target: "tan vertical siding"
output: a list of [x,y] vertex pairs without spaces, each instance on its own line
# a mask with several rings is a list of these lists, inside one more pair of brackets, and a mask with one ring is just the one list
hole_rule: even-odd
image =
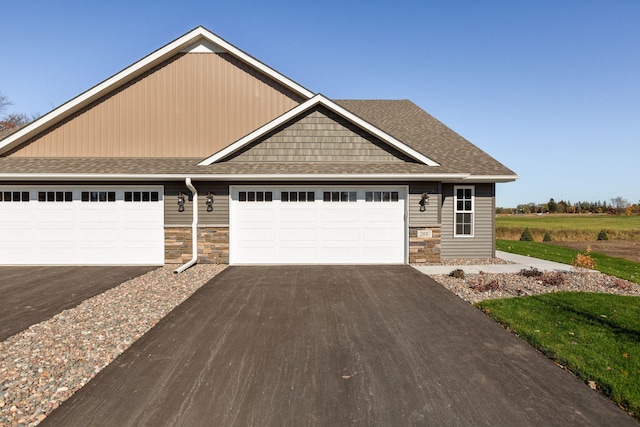
[[12,156],[39,157],[204,157],[214,153],[302,102],[302,98],[227,54],[191,53],[178,55],[111,93],[35,138],[13,152]]
[[443,258],[489,258],[495,256],[495,184],[475,184],[475,222],[474,237],[454,237],[454,227],[453,184],[443,184],[443,193],[444,201],[442,207],[442,248],[441,252]]
[[[228,185],[211,182],[194,182],[193,184],[197,190],[199,195],[198,200],[198,222],[199,226],[220,226],[229,224],[229,198]],[[191,226],[192,223],[193,201],[188,199],[185,204],[185,209],[182,213],[178,211],[177,197],[180,192],[186,193],[191,199],[191,193],[186,186],[184,182],[171,182],[165,184],[165,210],[164,214],[165,220],[165,226]],[[214,203],[212,212],[207,212],[206,207],[206,196],[208,192],[214,193]]]
[[[440,224],[440,214],[441,196],[438,182],[425,182],[423,183],[414,183],[410,184],[408,201],[409,205],[409,227],[420,227],[431,226]],[[420,207],[419,202],[423,192],[427,192],[430,196],[428,204],[424,212],[420,212]]]

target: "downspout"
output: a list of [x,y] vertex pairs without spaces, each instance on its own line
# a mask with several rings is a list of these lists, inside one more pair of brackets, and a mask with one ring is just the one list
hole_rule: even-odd
[[174,271],[175,274],[179,274],[197,263],[198,246],[197,241],[198,209],[198,193],[196,189],[192,184],[190,176],[185,179],[185,184],[190,191],[192,192],[193,196],[193,208],[192,235],[192,259],[175,270]]

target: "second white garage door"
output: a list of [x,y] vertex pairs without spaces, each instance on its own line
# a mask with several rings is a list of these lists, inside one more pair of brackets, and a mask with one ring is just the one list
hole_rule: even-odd
[[360,264],[405,263],[406,232],[405,219],[405,187],[366,188],[324,187],[232,187],[230,213],[230,264]]

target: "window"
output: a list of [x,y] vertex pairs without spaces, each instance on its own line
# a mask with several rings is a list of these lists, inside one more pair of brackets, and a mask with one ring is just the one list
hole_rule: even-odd
[[300,191],[298,192],[294,191],[282,191],[281,194],[281,202],[315,202],[315,193],[312,191]]
[[239,202],[272,202],[272,191],[239,191]]
[[54,191],[56,192],[50,191],[38,191],[38,202],[73,202],[73,193],[70,191]]
[[399,202],[399,192],[395,191],[365,191],[365,202]]
[[454,228],[454,236],[465,236],[472,237],[474,233],[474,196],[475,190],[473,186],[456,186],[454,189],[454,215],[455,219]]
[[29,202],[29,192],[27,191],[19,192],[21,191],[5,191],[0,193],[0,202]]
[[[156,191],[148,192],[150,191],[125,191],[124,196],[124,202],[155,202],[159,201],[159,193]],[[115,192],[112,199],[108,201],[115,201]]]
[[115,191],[83,191],[81,194],[81,202],[116,202],[116,195]]
[[357,202],[357,191],[324,191],[323,194],[323,202]]

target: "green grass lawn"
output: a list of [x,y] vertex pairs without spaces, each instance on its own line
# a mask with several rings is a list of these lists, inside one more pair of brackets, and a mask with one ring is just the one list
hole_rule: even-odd
[[593,381],[601,392],[640,419],[640,297],[621,296],[608,294],[560,292],[535,296],[483,301],[475,305],[499,322],[505,325],[545,354],[574,373],[586,382]]
[[[496,239],[496,248],[499,250],[567,264],[571,265],[577,254],[584,253],[574,249],[554,245],[550,243],[531,242]],[[609,275],[617,277],[640,284],[640,264],[621,258],[613,257],[598,253],[592,251],[591,255],[596,263],[595,269]]]

